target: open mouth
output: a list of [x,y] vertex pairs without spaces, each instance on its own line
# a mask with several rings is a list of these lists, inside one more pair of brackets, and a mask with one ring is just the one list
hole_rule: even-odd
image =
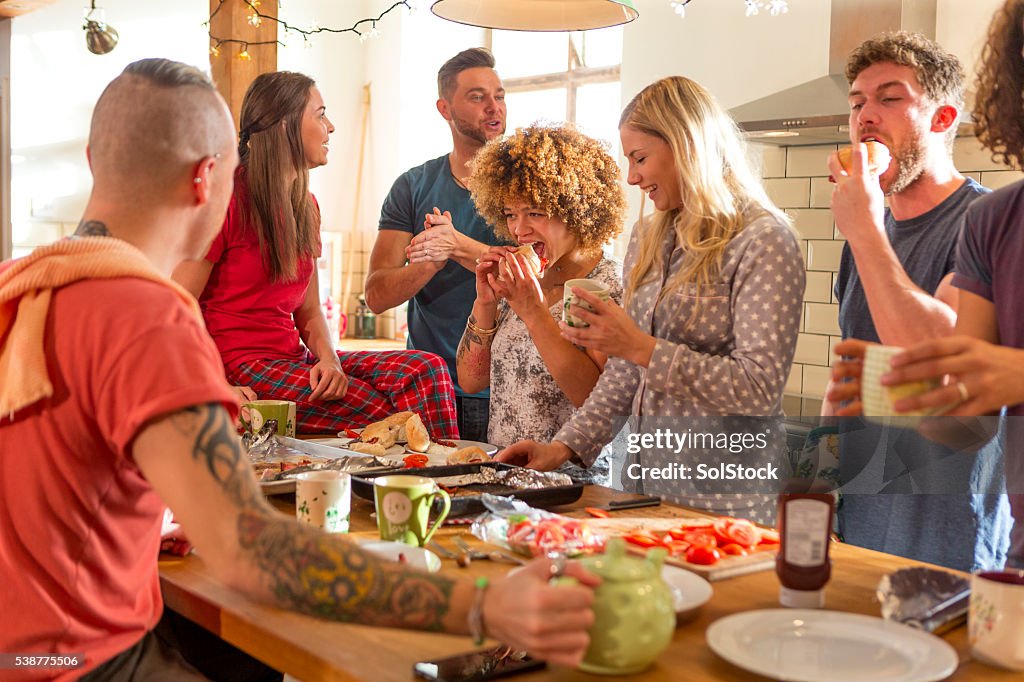
[[499,120],[493,120],[491,121],[485,121],[483,125],[488,129],[496,131],[500,131],[502,127],[502,122]]
[[546,247],[544,243],[537,241],[530,244],[533,248],[535,253],[542,259],[546,258]]

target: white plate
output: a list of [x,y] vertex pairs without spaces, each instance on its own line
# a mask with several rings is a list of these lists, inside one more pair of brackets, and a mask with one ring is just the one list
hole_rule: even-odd
[[[338,438],[349,442],[357,439],[350,438],[345,431],[342,431],[337,434]],[[348,429],[356,434],[362,434],[363,428]],[[405,445],[407,441],[403,440],[396,440],[396,444]]]
[[[496,454],[499,448],[495,445],[483,442],[468,440],[454,439],[456,440],[448,440],[444,441],[455,443],[456,450],[474,446],[480,448],[489,456]],[[426,453],[414,450],[412,448],[406,447],[407,452],[415,454],[428,454]],[[438,457],[438,455],[427,455],[431,457]]]
[[713,592],[711,584],[699,575],[675,566],[663,565],[662,576],[672,592],[674,609],[678,617],[684,617],[689,615],[709,600]]
[[392,561],[400,562],[400,556],[404,558],[406,565],[433,573],[439,571],[441,567],[441,560],[436,554],[423,548],[410,546],[403,543],[382,541],[372,541],[359,544],[363,549],[382,558]]
[[[358,442],[357,439],[345,437],[343,438],[326,438],[312,439],[308,442],[313,442],[344,450],[346,454],[351,453],[366,456],[367,453],[359,452],[346,447],[353,442]],[[399,463],[405,450],[403,445],[395,444],[385,450],[385,457],[390,458],[398,457]]]
[[864,682],[930,682],[945,679],[955,671],[958,664],[957,654],[947,642],[933,635],[898,623],[864,615],[825,610],[772,609],[743,612],[717,620],[706,630],[706,639],[711,649],[724,659],[744,669],[773,679],[795,682]]

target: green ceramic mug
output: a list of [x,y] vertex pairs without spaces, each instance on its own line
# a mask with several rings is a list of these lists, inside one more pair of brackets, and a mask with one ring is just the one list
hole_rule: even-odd
[[278,420],[276,434],[291,437],[295,437],[296,406],[294,402],[279,400],[255,400],[244,403],[241,407],[240,419],[245,430],[251,433],[258,433],[266,421],[272,419]]
[[[409,475],[390,475],[376,478],[374,482],[374,495],[378,528],[382,540],[397,541],[414,546],[424,546],[449,513],[451,505],[450,495],[438,487],[434,480],[426,477]],[[443,499],[443,508],[432,526],[428,526],[433,500],[439,496]]]
[[570,279],[564,283],[563,302],[563,321],[571,327],[586,328],[590,325],[569,312],[571,306],[575,305],[592,312],[593,308],[589,303],[573,294],[571,288],[576,287],[595,295],[603,301],[608,301],[610,297],[610,287],[602,282],[590,279]]

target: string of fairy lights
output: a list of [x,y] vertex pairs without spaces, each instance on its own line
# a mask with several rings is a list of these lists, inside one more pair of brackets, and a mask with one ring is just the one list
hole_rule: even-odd
[[307,28],[298,27],[280,18],[261,11],[262,0],[219,0],[217,7],[212,11],[208,20],[203,24],[209,29],[210,53],[213,58],[221,55],[223,46],[237,44],[239,47],[235,57],[241,60],[248,61],[252,59],[249,48],[255,46],[273,44],[285,46],[285,41],[279,38],[267,40],[254,40],[214,35],[212,28],[213,20],[228,2],[240,2],[247,6],[248,10],[247,24],[255,28],[262,26],[264,22],[274,22],[286,37],[292,34],[302,36],[305,46],[310,47],[310,36],[322,33],[330,33],[337,34],[352,33],[359,37],[360,42],[377,37],[379,33],[377,25],[386,15],[402,7],[413,11],[412,0],[398,0],[378,15],[357,21],[349,27],[339,28],[318,25],[314,22]]

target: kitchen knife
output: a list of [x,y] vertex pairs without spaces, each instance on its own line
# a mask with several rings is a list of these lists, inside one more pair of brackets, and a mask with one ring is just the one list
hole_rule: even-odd
[[640,497],[621,500],[614,500],[603,506],[591,508],[600,509],[606,511],[617,511],[631,509],[659,506],[662,502],[661,498],[656,496],[644,496]]

